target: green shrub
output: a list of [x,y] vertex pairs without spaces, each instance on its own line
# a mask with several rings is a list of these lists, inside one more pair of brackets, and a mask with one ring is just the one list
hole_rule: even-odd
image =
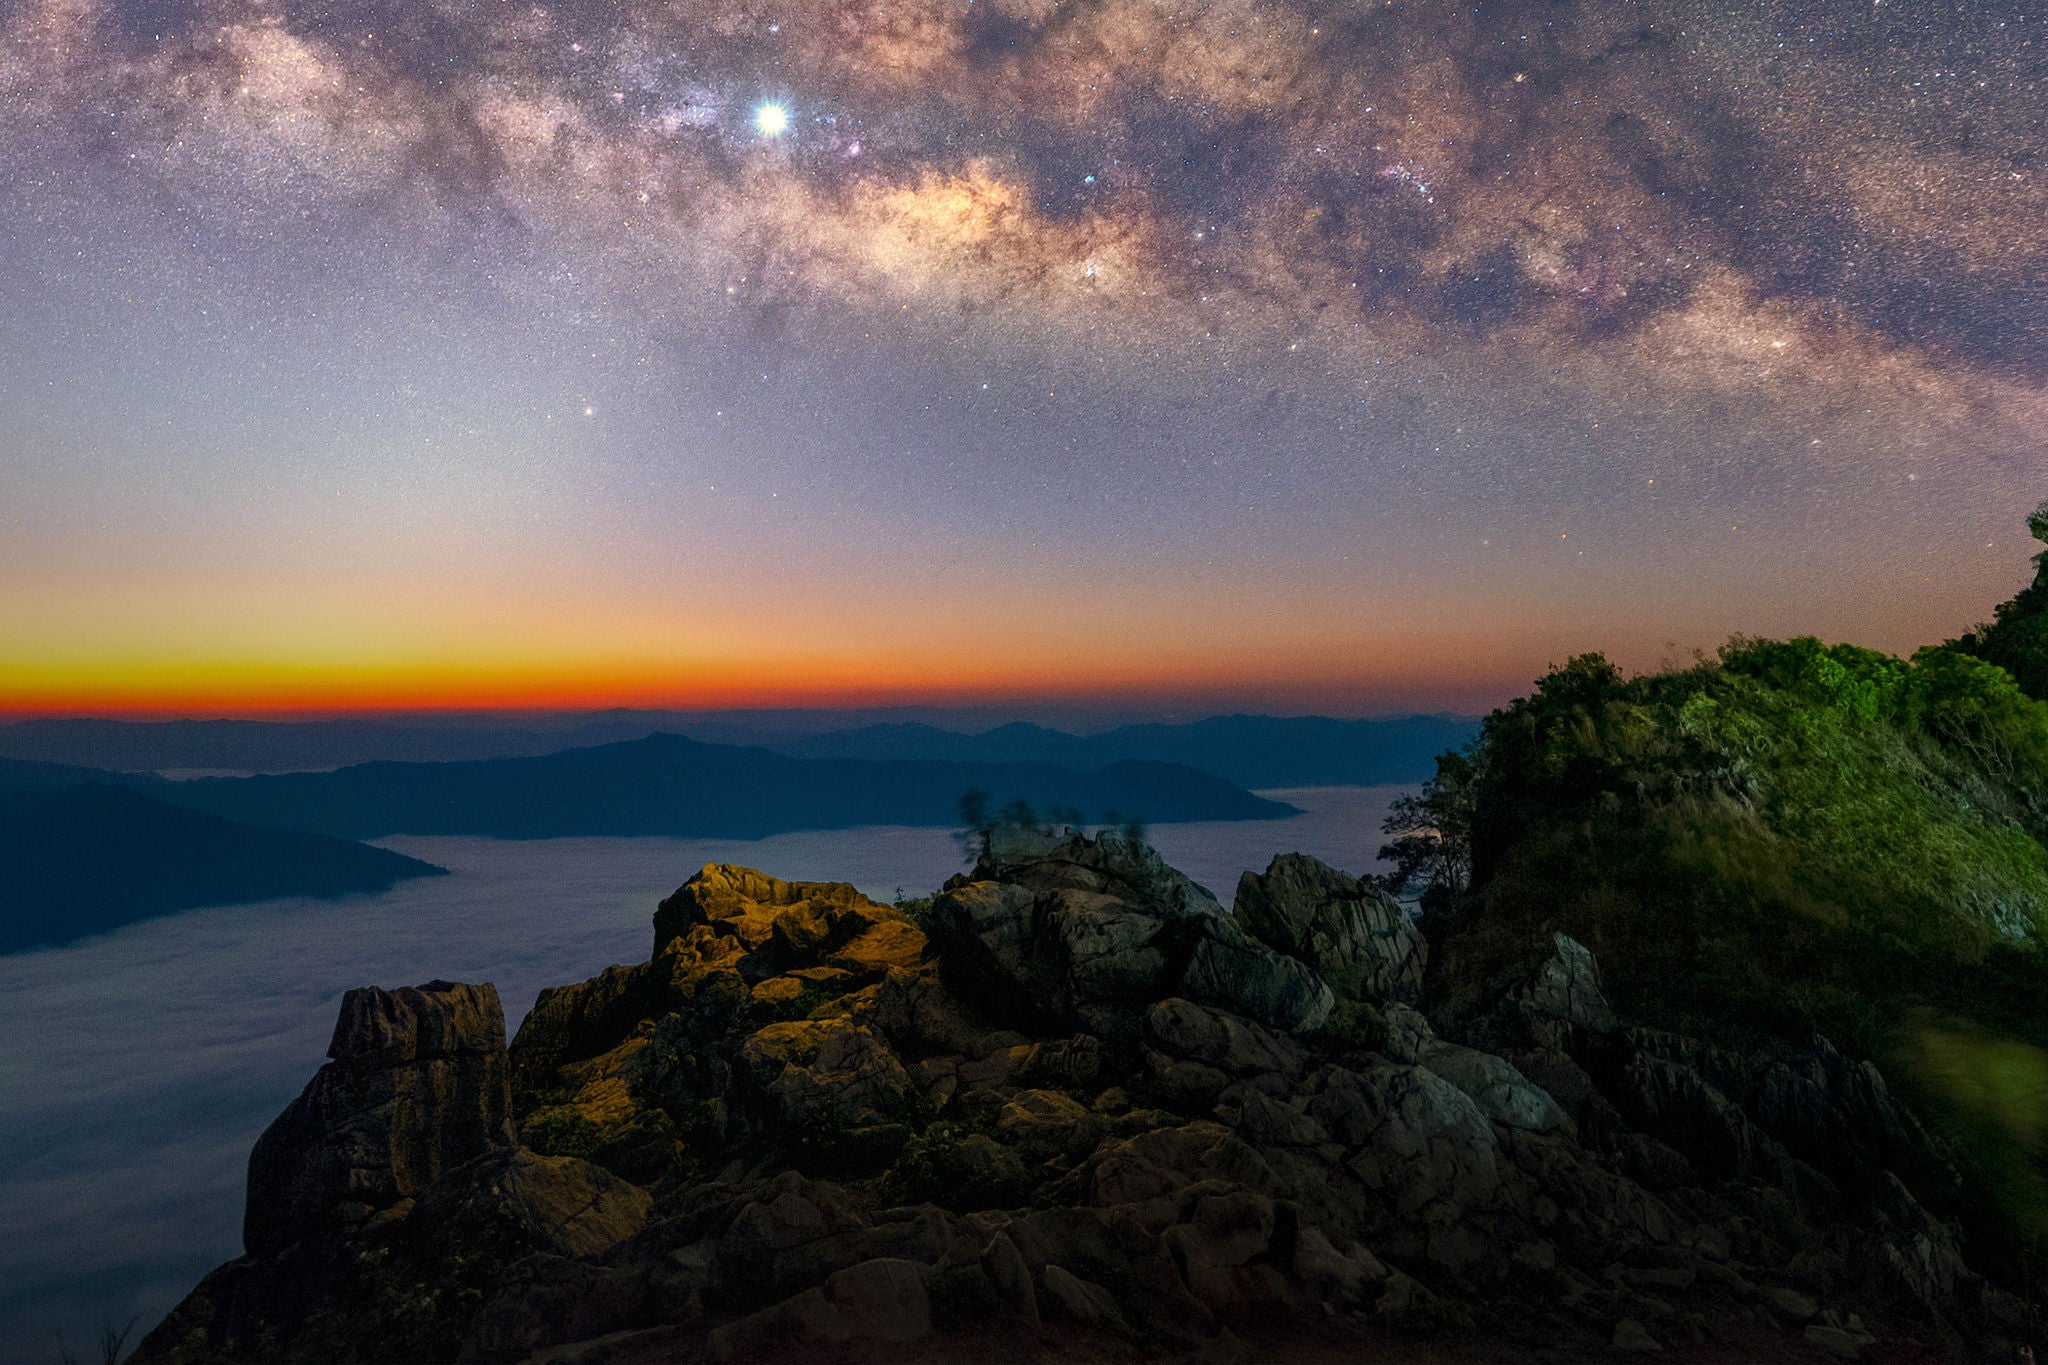
[[520,1129],[520,1142],[537,1153],[549,1156],[586,1158],[604,1142],[610,1133],[567,1104],[558,1104],[537,1109],[527,1116]]
[[989,1136],[966,1125],[943,1121],[931,1123],[904,1144],[884,1184],[884,1196],[898,1203],[932,1202],[960,1212],[1012,1206],[1022,1202],[1030,1180],[1021,1160]]
[[2048,1048],[2048,965],[2040,945],[2048,920],[2048,706],[2027,697],[2001,668],[1943,646],[1904,659],[1813,640],[1737,640],[1694,666],[1628,679],[1597,654],[1575,658],[1488,720],[1460,775],[1472,845],[1473,885],[1437,933],[1441,988],[1466,1004],[1539,955],[1556,929],[1593,948],[1619,1005],[1636,1018],[1739,1045],[1775,1038],[1803,1044],[1816,1029],[1857,1054],[1877,1058],[1965,1155],[1980,1203],[2032,1236],[2048,1236],[2039,1132],[2020,1116],[2035,1093],[2016,1060]]

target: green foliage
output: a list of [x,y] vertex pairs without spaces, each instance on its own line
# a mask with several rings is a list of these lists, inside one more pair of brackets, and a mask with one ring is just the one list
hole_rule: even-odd
[[1455,895],[1465,890],[1471,871],[1471,826],[1477,769],[1477,747],[1441,755],[1435,775],[1424,784],[1419,795],[1396,799],[1382,825],[1382,832],[1398,837],[1380,848],[1378,856],[1394,863],[1396,869],[1382,880],[1389,891],[1396,894],[1419,883],[1425,897]]
[[[2009,672],[2026,695],[2048,701],[2048,549],[2033,555],[2036,572],[2034,580],[2013,597],[1996,608],[1993,621],[1980,626],[1949,644],[1954,649],[1997,665]],[[2035,539],[2048,545],[2048,501],[2044,501],[2029,517],[2027,527]]]
[[[2039,1134],[2014,1118],[2034,1093],[2010,1060],[2048,1046],[2048,962],[2041,947],[2048,902],[2048,707],[2026,696],[2005,671],[1946,646],[1919,651],[1910,661],[1817,640],[1736,640],[1696,666],[1629,679],[1598,655],[1576,657],[1488,721],[1472,754],[1446,757],[1439,781],[1468,792],[1473,883],[1444,932],[1443,968],[1453,995],[1474,996],[1531,958],[1559,928],[1593,947],[1619,1002],[1636,1017],[1734,1043],[1805,1039],[1815,1030],[1883,1063],[1920,1099],[1947,1113],[1946,1135],[1969,1148],[1978,1191],[2031,1232],[2048,1235],[2048,1186],[2038,1179]],[[1982,1036],[1984,1047],[1970,1053],[1953,1039]]]
[[590,1120],[569,1104],[557,1104],[540,1108],[528,1115],[520,1129],[520,1138],[523,1144],[538,1153],[549,1156],[588,1158],[609,1136],[606,1130]]
[[1029,1181],[1022,1164],[993,1142],[989,1136],[966,1125],[943,1121],[930,1123],[901,1149],[884,1185],[885,1198],[898,1203],[932,1202],[960,1212],[1013,1206],[1023,1200]]
[[1309,1039],[1317,1050],[1327,1055],[1338,1057],[1348,1053],[1381,1051],[1386,1046],[1388,1033],[1386,1018],[1380,1007],[1374,1003],[1340,996],[1325,1026]]
[[928,932],[927,921],[936,896],[912,897],[905,897],[899,888],[898,895],[894,902],[894,908],[903,913],[908,920],[922,932]]

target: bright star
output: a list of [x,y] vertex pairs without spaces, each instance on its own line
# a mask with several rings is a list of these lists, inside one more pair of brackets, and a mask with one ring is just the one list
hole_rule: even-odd
[[756,107],[753,116],[753,124],[762,137],[777,138],[788,130],[790,123],[790,113],[786,106],[773,102],[765,102]]

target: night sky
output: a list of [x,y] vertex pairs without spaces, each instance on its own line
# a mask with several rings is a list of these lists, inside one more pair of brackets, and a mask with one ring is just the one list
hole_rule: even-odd
[[1995,3],[1421,3],[732,0],[0,0],[0,711],[203,711],[405,706],[814,703],[1069,697],[1355,714],[1495,705],[1569,653],[1596,647],[1635,668],[1742,633],[1813,633],[1903,652],[1979,621],[2030,572],[2024,514],[2048,492],[2048,12]]

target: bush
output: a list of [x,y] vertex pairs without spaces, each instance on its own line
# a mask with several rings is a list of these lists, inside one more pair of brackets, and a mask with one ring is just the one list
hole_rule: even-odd
[[1979,1196],[2032,1235],[2048,1236],[2048,1184],[2040,1179],[2040,1134],[2016,1117],[2033,1092],[2014,1059],[2048,1052],[2048,966],[2040,945],[2048,920],[2048,707],[2024,694],[2001,668],[1943,646],[1904,659],[1815,640],[1737,640],[1694,666],[1629,679],[1597,654],[1575,658],[1490,719],[1470,755],[1451,757],[1468,789],[1473,887],[1441,921],[1440,986],[1463,1005],[1542,952],[1556,929],[1593,948],[1619,1004],[1636,1018],[1741,1046],[1775,1038],[1803,1044],[1816,1029],[1854,1052],[1877,1059],[1967,1152]]

